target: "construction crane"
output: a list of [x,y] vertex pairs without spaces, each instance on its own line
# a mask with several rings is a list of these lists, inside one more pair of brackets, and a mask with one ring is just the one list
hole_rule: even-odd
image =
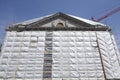
[[99,22],[104,19],[114,14],[114,13],[118,13],[116,12],[120,11],[120,6],[112,10],[106,14],[99,18],[95,20],[94,17],[91,17],[91,20],[98,22]]

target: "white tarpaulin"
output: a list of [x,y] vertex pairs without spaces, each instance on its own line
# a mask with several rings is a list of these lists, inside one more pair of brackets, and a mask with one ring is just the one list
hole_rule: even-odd
[[[53,31],[52,42],[47,42],[47,44],[45,43],[46,39],[45,37],[46,32],[44,31],[28,31],[20,32],[10,31],[12,32],[7,32],[7,33],[2,50],[0,58],[0,80],[7,79],[7,80],[11,79],[11,80],[15,79],[26,80],[41,80],[43,76],[43,70],[44,58],[44,54],[47,52],[44,50],[52,50],[52,76],[53,80],[80,80],[80,79],[85,80],[104,80],[103,68],[104,66],[106,76],[108,79],[119,78],[120,78],[119,73],[120,75],[120,64],[119,60],[120,60],[119,56],[120,56],[116,46],[115,41],[113,35],[106,31],[100,31],[96,33],[94,32],[96,31]],[[100,49],[101,53],[103,63],[102,67],[101,60],[101,59],[99,51]],[[99,49],[96,41],[98,38],[99,48]],[[47,47],[47,49],[45,45],[49,46]],[[52,47],[51,49],[51,45],[52,43]],[[97,38],[96,36],[97,33]]]

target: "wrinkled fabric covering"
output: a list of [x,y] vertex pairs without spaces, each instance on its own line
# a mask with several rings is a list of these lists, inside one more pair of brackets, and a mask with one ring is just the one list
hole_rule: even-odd
[[[106,31],[101,31],[97,32],[93,31],[53,31],[52,41],[52,79],[55,80],[63,80],[61,79],[68,80],[80,80],[78,79],[87,80],[104,80],[104,76],[100,58],[98,47],[96,40],[97,39],[99,44],[102,57],[103,64],[105,69],[105,72],[107,79],[113,79],[115,78],[120,79],[120,75],[119,77],[120,71],[120,57],[114,38],[114,36],[110,33]],[[12,32],[7,32],[7,34],[5,38],[4,43],[2,47],[2,50],[0,58],[0,80],[5,80],[3,79],[12,80],[14,79],[19,80],[42,80],[43,76],[43,66],[44,62],[45,46],[45,35],[46,31],[28,31],[20,32],[10,31]],[[96,32],[98,37],[98,39],[96,36]]]

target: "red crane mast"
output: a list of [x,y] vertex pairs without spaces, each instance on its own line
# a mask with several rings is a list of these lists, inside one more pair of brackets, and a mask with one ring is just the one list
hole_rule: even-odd
[[116,12],[120,11],[120,6],[116,8],[109,12],[103,16],[95,20],[94,17],[91,17],[91,20],[98,22],[99,22],[104,19],[114,14],[114,13],[118,13]]

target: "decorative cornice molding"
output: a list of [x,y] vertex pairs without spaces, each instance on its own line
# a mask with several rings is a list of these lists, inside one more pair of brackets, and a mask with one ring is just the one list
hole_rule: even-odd
[[82,31],[80,30],[85,31],[111,31],[111,28],[105,27],[96,27],[98,26],[90,27],[27,27],[23,26],[25,27],[10,27],[7,29],[5,30],[8,31],[19,31],[17,32],[22,31],[57,31],[61,30],[65,31],[69,30],[67,31]]

